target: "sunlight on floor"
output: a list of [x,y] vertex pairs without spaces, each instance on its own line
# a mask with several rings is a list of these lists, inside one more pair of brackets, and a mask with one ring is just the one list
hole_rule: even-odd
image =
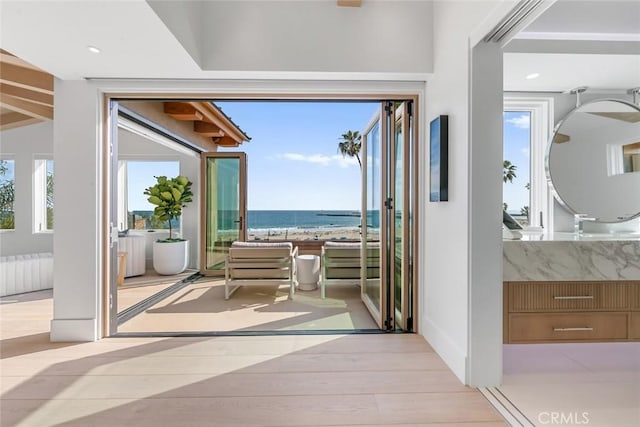
[[[297,291],[293,300],[288,300],[288,287],[272,285],[256,286],[241,288],[228,300],[224,300],[224,282],[219,279],[203,278],[159,302],[120,326],[118,332],[185,332],[240,331],[300,330],[333,330],[378,329],[361,300],[359,287],[351,285],[332,285],[330,298],[320,299],[320,289],[312,291]],[[129,290],[122,289],[119,294],[123,294]]]

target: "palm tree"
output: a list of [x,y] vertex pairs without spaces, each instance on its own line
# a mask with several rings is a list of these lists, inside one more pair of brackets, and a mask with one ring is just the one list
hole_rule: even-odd
[[517,168],[517,166],[513,164],[509,161],[504,159],[503,164],[503,182],[506,183],[507,181],[511,183],[516,176],[515,172]]
[[352,131],[350,130],[343,134],[338,145],[338,151],[345,157],[347,156],[356,158],[362,170],[362,164],[359,155],[361,149],[362,143],[362,137],[358,131]]

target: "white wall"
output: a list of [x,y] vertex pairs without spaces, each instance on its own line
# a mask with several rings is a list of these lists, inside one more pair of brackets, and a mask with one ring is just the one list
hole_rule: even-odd
[[[424,243],[420,264],[423,268],[420,321],[421,330],[429,342],[463,383],[497,386],[501,372],[501,362],[499,358],[486,366],[486,373],[472,371],[468,359],[470,355],[469,321],[488,315],[488,323],[499,329],[501,324],[496,324],[495,317],[501,310],[496,311],[496,287],[501,281],[501,243],[495,241],[499,235],[499,223],[486,213],[491,211],[487,204],[500,199],[500,184],[492,185],[495,175],[501,172],[501,140],[482,140],[483,136],[470,127],[471,114],[478,113],[478,108],[487,108],[482,117],[491,117],[495,101],[487,105],[470,104],[471,54],[469,37],[492,11],[497,3],[485,2],[435,2],[434,7],[434,76],[427,84],[426,107],[427,122],[441,114],[449,114],[449,203],[425,203],[423,234],[420,238]],[[476,228],[490,228],[496,226],[496,236],[484,243],[471,240],[481,236]],[[490,181],[470,183],[472,168],[491,167],[495,163],[496,171],[476,172],[477,177],[489,176]],[[470,143],[485,146],[489,150],[487,158],[471,152]],[[484,355],[496,354],[495,334],[502,332],[498,329],[488,335],[488,344],[494,347]],[[481,345],[487,325],[480,325],[472,342]],[[476,266],[482,261],[492,266],[487,272],[477,268],[471,269],[472,261]],[[496,83],[494,76],[487,75],[487,96]],[[502,120],[502,102],[494,113],[494,120]],[[488,292],[486,300],[472,298],[474,292]],[[485,52],[478,52],[478,64],[485,70],[492,68],[480,62]],[[483,85],[481,73],[472,83]],[[484,250],[484,257],[471,251]],[[495,153],[499,153],[494,162],[491,156]],[[429,165],[425,153],[424,165]],[[477,211],[478,217],[470,218]]]
[[470,159],[469,183],[470,199],[469,220],[470,226],[469,269],[469,341],[466,383],[473,385],[499,385],[502,376],[503,308],[502,226],[503,108],[502,83],[502,49],[497,43],[479,43],[472,51],[471,88]]
[[203,6],[207,3],[200,1],[179,1],[179,2],[164,0],[147,0],[147,3],[162,20],[167,27],[174,35],[196,63],[201,64],[201,59],[203,39],[203,27],[206,20],[207,26],[212,24],[203,17]]
[[[300,72],[364,72],[429,73],[432,69],[431,39],[432,29],[432,1],[365,1],[360,8],[337,7],[334,1],[213,1],[204,3],[202,18],[207,20],[203,26],[203,36],[201,40],[201,66],[205,70]],[[167,16],[173,8],[166,8],[161,11],[153,7],[163,20],[174,19]],[[180,41],[185,39],[181,32],[175,34]]]
[[193,202],[183,209],[182,224],[182,237],[190,241],[189,268],[199,268],[200,216],[200,158],[179,153],[169,148],[127,130],[119,129],[118,138],[118,159],[138,161],[144,160],[163,161],[176,161],[180,163],[179,169],[181,174],[188,177],[193,183],[192,190],[194,194]]
[[101,113],[102,102],[91,82],[83,80],[54,80],[55,97],[54,102],[55,115],[54,120],[55,203],[54,212],[56,231],[54,237],[54,317],[51,323],[51,341],[92,341],[101,336],[102,298],[104,241],[102,232],[105,221],[102,202],[102,180],[103,150],[99,143],[103,128]]
[[34,232],[34,217],[33,202],[34,198],[33,181],[34,160],[38,155],[52,156],[53,150],[53,121],[45,122],[3,131],[0,132],[0,155],[15,159],[15,231],[0,231],[0,256],[53,251],[53,232]]

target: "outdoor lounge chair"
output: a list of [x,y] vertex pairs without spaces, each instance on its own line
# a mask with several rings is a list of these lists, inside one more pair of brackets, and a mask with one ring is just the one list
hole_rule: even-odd
[[252,242],[233,242],[225,261],[225,299],[228,300],[233,293],[241,286],[273,284],[286,284],[290,285],[289,299],[292,299],[295,291],[295,257],[297,253],[297,246],[294,250],[291,242],[272,243]]
[[[326,293],[326,286],[333,284],[354,284],[361,285],[361,242],[336,242],[330,241],[323,244],[321,255],[321,298],[325,299]],[[367,279],[379,278],[379,244],[375,242],[367,243]]]

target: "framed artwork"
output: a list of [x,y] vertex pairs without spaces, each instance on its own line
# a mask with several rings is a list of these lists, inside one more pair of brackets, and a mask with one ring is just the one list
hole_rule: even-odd
[[448,201],[448,115],[441,115],[430,122],[430,196],[429,200],[433,202]]

